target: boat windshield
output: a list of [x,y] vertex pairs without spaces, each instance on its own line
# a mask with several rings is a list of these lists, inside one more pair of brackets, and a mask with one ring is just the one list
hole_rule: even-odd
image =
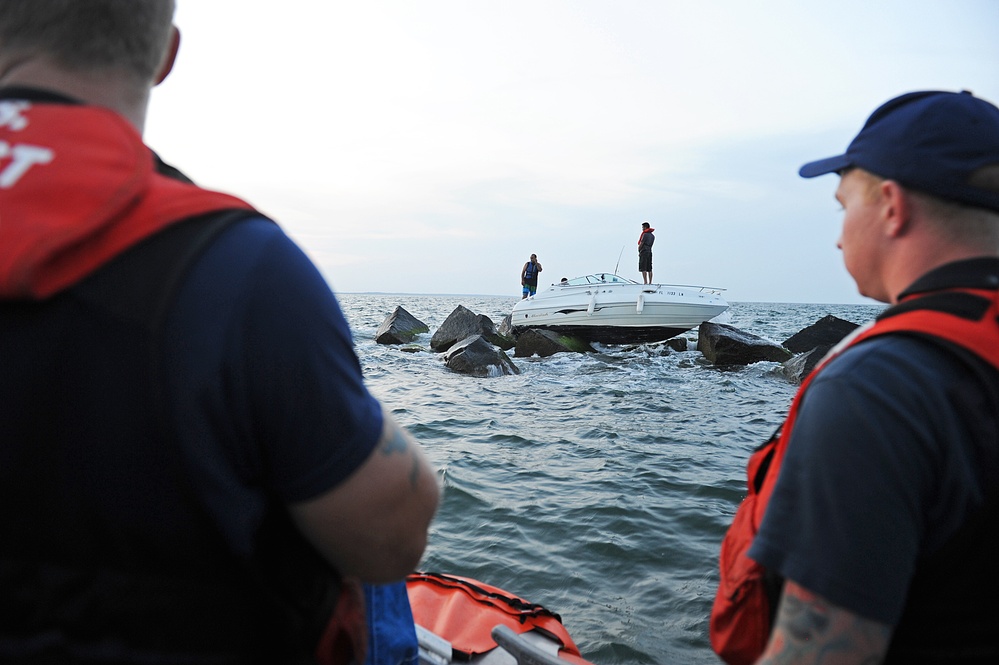
[[612,273],[597,273],[568,280],[565,285],[573,286],[599,284],[611,284],[615,283],[622,284],[638,284],[635,281]]

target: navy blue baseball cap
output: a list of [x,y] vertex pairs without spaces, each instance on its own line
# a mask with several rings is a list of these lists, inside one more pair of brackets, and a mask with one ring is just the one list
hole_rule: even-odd
[[799,175],[808,178],[857,167],[883,178],[893,180],[908,188],[952,201],[999,212],[999,193],[968,184],[973,173],[986,166],[999,166],[999,108],[967,92],[920,91],[904,94],[887,102],[874,111],[844,154],[808,163],[800,168]]

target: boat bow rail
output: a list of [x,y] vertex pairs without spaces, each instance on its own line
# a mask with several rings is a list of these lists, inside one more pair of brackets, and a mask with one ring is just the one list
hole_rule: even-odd
[[514,304],[510,322],[516,332],[532,328],[545,329],[578,337],[588,341],[614,344],[651,342],[664,340],[694,328],[729,308],[721,293],[725,290],[716,287],[675,284],[642,284],[612,273],[593,273],[552,285]]

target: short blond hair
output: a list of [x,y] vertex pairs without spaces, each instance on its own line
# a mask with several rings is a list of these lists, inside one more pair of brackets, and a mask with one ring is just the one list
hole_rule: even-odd
[[[983,208],[950,201],[899,184],[909,196],[922,217],[941,239],[992,253],[999,252],[999,213]],[[974,175],[971,183],[980,188],[999,191],[999,165],[979,169]],[[857,173],[864,181],[864,196],[869,203],[879,197],[879,186],[887,179],[860,168],[849,169]]]
[[920,210],[924,219],[935,228],[937,233],[942,239],[969,247],[973,247],[989,253],[999,253],[999,213],[983,208],[970,206],[945,200],[915,191],[909,190],[915,206]]
[[168,46],[176,0],[0,0],[0,54],[9,60],[43,56],[50,58],[60,66],[72,71],[117,69],[129,73],[142,82],[151,82],[158,73]]

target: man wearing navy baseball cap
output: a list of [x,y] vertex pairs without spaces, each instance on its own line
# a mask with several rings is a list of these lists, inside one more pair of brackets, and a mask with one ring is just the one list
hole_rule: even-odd
[[999,108],[969,92],[926,91],[904,94],[885,103],[872,114],[844,154],[804,164],[799,175],[808,178],[836,172],[841,178],[835,196],[844,210],[838,246],[860,293],[892,306],[838,346],[803,383],[780,432],[750,459],[751,486],[722,548],[722,579],[712,616],[712,645],[728,663],[999,663],[999,488]]

